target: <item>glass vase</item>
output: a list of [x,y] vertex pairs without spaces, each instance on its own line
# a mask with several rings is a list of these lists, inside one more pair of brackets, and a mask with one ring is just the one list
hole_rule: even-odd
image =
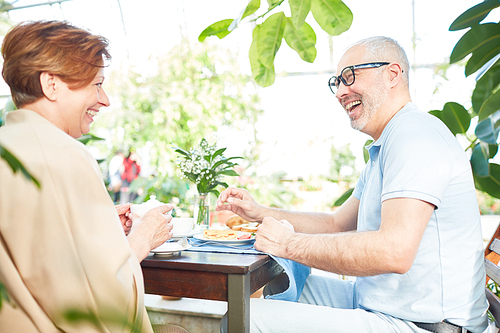
[[194,216],[196,223],[196,227],[199,229],[204,230],[209,228],[209,213],[210,209],[209,204],[209,193],[200,193],[195,195]]

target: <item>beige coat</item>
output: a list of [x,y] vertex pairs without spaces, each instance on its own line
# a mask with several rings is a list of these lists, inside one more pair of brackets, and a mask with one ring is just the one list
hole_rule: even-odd
[[[141,332],[152,332],[144,306],[144,292],[143,279],[139,262],[128,244],[113,204],[104,186],[97,163],[84,146],[35,112],[23,110],[8,113],[5,127],[0,127],[0,144],[10,150],[41,183],[41,190],[19,173],[14,175],[5,161],[0,159],[0,281],[7,287],[12,303],[4,305],[0,311],[0,329],[1,333],[58,332],[129,332],[125,324],[112,324],[106,318],[118,315],[128,321],[128,325],[142,325]],[[69,310],[81,311],[98,317],[98,329],[88,324],[77,326],[64,320],[63,313]]]

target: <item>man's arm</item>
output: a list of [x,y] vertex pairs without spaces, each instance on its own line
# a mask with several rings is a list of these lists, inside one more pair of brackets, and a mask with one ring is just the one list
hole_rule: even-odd
[[[312,235],[290,231],[283,223],[270,218],[265,219],[259,227],[255,244],[255,249],[299,262],[312,267],[340,274],[355,276],[366,276],[390,273],[396,273],[403,274],[410,269],[416,256],[420,242],[428,222],[434,210],[434,206],[426,202],[414,199],[402,198],[383,201],[381,214],[382,222],[379,230],[362,232],[345,232],[334,234],[318,234]],[[354,205],[350,198],[351,203],[345,202],[349,206]]]
[[272,217],[277,220],[286,220],[293,225],[295,231],[308,234],[325,233],[333,233],[354,230],[356,229],[357,214],[360,201],[353,197],[349,198],[334,214],[326,213],[298,212],[294,212],[280,209],[264,207],[258,204],[246,190],[237,188],[228,188],[222,192],[217,203],[216,210],[228,210],[233,212],[250,221],[257,221],[261,222],[265,217]]

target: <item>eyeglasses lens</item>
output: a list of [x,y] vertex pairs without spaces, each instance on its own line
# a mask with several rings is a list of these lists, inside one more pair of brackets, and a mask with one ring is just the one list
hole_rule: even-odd
[[335,94],[339,87],[341,82],[346,86],[349,86],[353,84],[355,79],[354,73],[352,68],[350,67],[346,67],[348,68],[344,68],[339,77],[333,76],[329,81],[329,86],[333,94]]

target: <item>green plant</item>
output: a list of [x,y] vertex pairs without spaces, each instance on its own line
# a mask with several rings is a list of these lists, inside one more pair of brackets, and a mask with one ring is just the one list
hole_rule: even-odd
[[[481,23],[491,11],[500,6],[500,2],[496,0],[486,0],[470,8],[460,15],[451,25],[449,31],[455,31],[470,28],[456,44],[450,56],[450,64],[456,63],[471,54],[465,65],[465,76],[478,72],[478,78],[472,96],[472,110],[468,110],[463,106],[454,102],[449,102],[445,104],[442,110],[429,111],[445,123],[454,135],[460,135],[466,137],[470,143],[466,150],[472,151],[470,160],[474,177],[476,189],[487,193],[493,197],[500,198],[500,165],[489,161],[498,153],[498,136],[500,129],[500,23]],[[472,118],[477,118],[477,124],[473,135],[468,133]]]
[[[310,11],[320,27],[330,35],[335,36],[347,31],[351,26],[353,15],[349,8],[340,0],[267,0],[267,8],[261,4],[261,0],[251,0],[236,18],[221,20],[210,25],[200,34],[198,39],[201,43],[209,36],[225,37],[238,27],[242,20],[247,18],[252,22],[257,22],[252,33],[252,41],[249,52],[249,58],[253,77],[260,86],[265,87],[272,85],[275,80],[274,60],[283,40],[294,50],[298,53],[302,60],[312,63],[316,57],[316,34],[313,29],[305,20]],[[284,12],[277,10],[287,1],[292,16],[287,17]],[[263,13],[252,19],[250,17],[262,8]]]
[[198,193],[203,194],[213,193],[217,197],[220,195],[216,188],[219,186],[229,187],[227,183],[221,181],[223,176],[240,176],[232,169],[238,164],[231,161],[235,159],[240,159],[243,157],[231,157],[227,158],[222,155],[227,148],[223,148],[217,149],[216,144],[210,145],[204,137],[198,146],[188,151],[178,147],[173,148],[180,156],[178,163],[181,174],[181,178],[186,178],[197,185]]

